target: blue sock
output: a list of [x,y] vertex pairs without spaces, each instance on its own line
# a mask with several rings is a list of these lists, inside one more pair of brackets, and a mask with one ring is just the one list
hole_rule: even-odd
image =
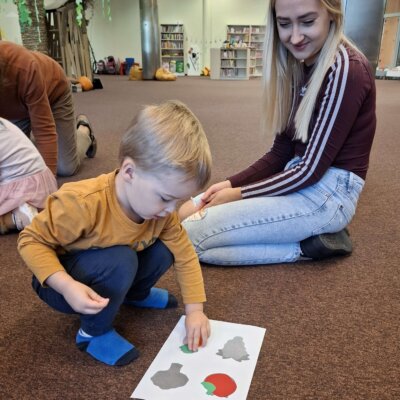
[[117,366],[126,365],[138,357],[139,353],[135,347],[115,331],[115,328],[102,335],[89,337],[81,335],[79,330],[76,336],[76,344],[81,351],[85,351],[97,360],[109,365]]
[[125,299],[124,304],[131,306],[142,308],[156,308],[158,309],[173,308],[177,307],[178,303],[176,298],[171,294],[167,291],[168,290],[152,287],[149,294],[145,299],[141,300],[133,300]]

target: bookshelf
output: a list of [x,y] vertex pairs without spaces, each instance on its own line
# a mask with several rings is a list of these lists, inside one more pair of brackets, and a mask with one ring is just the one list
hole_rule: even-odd
[[231,46],[248,46],[251,50],[250,57],[249,76],[251,77],[262,76],[263,62],[263,50],[265,31],[265,25],[227,25],[227,40]]
[[262,76],[263,70],[263,52],[265,32],[265,25],[251,25],[250,28],[251,33],[250,36],[250,46],[252,49],[252,53],[251,58],[254,63],[254,68],[251,72],[251,76]]
[[161,56],[161,65],[165,68],[179,76],[183,76],[186,72],[184,44],[185,43],[184,30],[183,24],[161,24],[160,34]]
[[211,72],[210,79],[233,80],[245,80],[249,79],[250,61],[250,48],[211,48]]
[[237,44],[244,43],[248,46],[249,46],[250,40],[250,25],[227,25],[227,39],[230,44],[237,43]]

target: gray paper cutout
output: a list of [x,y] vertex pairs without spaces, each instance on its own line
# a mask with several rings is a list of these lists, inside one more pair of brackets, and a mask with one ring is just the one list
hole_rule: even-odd
[[242,337],[237,336],[232,339],[226,342],[223,348],[219,350],[216,354],[222,356],[223,359],[231,358],[239,362],[245,360],[249,360],[249,355],[246,350],[244,342]]
[[164,390],[176,388],[184,386],[189,380],[187,376],[180,372],[182,365],[177,363],[172,363],[169,369],[164,371],[159,371],[155,373],[151,379],[154,385],[159,387]]

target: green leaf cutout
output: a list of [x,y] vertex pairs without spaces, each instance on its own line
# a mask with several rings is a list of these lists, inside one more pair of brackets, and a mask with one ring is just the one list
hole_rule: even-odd
[[209,382],[202,382],[203,387],[207,390],[207,395],[213,395],[214,391],[216,390],[216,386]]
[[180,346],[181,351],[186,354],[191,354],[194,352],[189,349],[187,344],[184,345]]

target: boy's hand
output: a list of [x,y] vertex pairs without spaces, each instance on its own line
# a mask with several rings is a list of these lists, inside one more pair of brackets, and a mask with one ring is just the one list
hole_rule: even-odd
[[83,314],[97,314],[109,304],[109,298],[104,298],[97,294],[93,289],[82,283],[73,279],[70,275],[63,271],[60,271],[55,273],[46,279],[46,284],[62,295],[74,311]]
[[96,314],[100,312],[104,308],[108,305],[109,299],[104,298],[97,294],[94,290],[78,281],[74,280],[71,284],[67,285],[63,293],[62,293],[65,299],[71,307],[77,312],[83,314]]
[[185,219],[195,213],[205,205],[202,202],[200,206],[195,206],[192,200],[189,200],[182,204],[178,211],[178,214],[180,221],[186,220]]
[[185,341],[187,343],[189,350],[193,351],[197,351],[200,346],[206,346],[207,340],[211,333],[209,321],[205,314],[203,312],[203,306],[202,302],[197,304],[188,304],[185,306],[186,318],[185,322],[186,330],[186,336]]

